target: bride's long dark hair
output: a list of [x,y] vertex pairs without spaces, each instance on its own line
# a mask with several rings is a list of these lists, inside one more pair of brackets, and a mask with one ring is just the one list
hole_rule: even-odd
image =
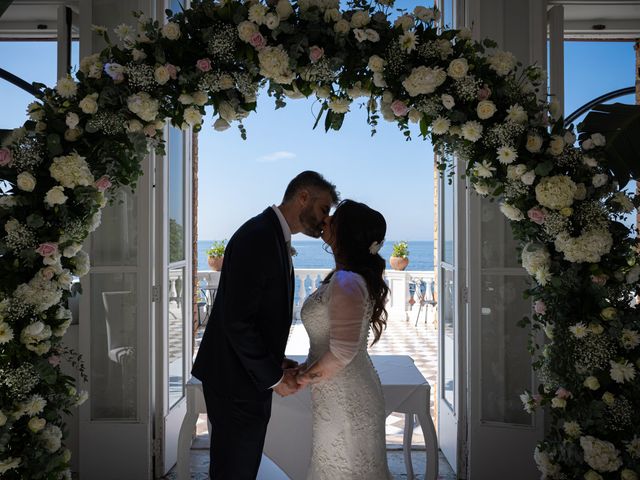
[[365,280],[373,307],[373,312],[370,322],[374,335],[373,345],[378,341],[386,325],[387,318],[386,303],[389,289],[383,278],[386,262],[377,252],[384,239],[386,232],[386,222],[382,214],[362,203],[346,199],[337,206],[331,222],[331,229],[334,239],[336,263],[346,270],[352,271],[361,275]]

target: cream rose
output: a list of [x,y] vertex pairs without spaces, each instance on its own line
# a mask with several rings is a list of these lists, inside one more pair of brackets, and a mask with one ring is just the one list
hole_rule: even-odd
[[36,179],[31,173],[27,172],[21,172],[17,177],[17,185],[19,189],[28,192],[32,192],[36,185]]
[[163,26],[161,32],[164,37],[170,40],[176,40],[181,37],[181,32],[180,27],[177,23],[169,22]]
[[463,78],[468,74],[469,66],[466,58],[458,58],[451,61],[447,69],[447,74],[452,78],[457,80]]
[[497,110],[496,106],[492,101],[488,100],[483,100],[478,103],[476,110],[478,117],[483,120],[490,118],[494,115]]
[[95,114],[98,109],[98,105],[97,101],[99,94],[97,93],[93,93],[86,96],[79,102],[79,106],[83,113],[88,114]]

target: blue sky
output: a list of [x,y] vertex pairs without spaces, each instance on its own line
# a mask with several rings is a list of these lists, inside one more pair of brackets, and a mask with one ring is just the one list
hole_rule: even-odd
[[[354,104],[340,132],[325,133],[321,127],[311,130],[319,105],[311,100],[289,100],[286,109],[274,110],[273,101],[264,91],[259,97],[258,112],[244,121],[249,138],[244,142],[235,127],[223,132],[216,132],[211,128],[212,120],[208,118],[200,136],[199,197],[199,239],[227,239],[239,225],[271,204],[279,202],[289,180],[303,169],[318,170],[337,186],[343,197],[362,201],[381,211],[387,219],[389,239],[427,240],[433,238],[433,156],[430,144],[421,140],[415,132],[413,141],[407,142],[394,124],[388,124],[381,119],[376,136],[371,137],[365,111]],[[565,47],[566,93],[565,112],[571,112],[589,100],[604,93],[634,84],[635,53],[631,42],[618,43],[602,42],[567,42]],[[55,43],[0,42],[0,67],[17,75],[29,82],[36,81],[52,85],[56,82]],[[33,98],[5,81],[0,80],[0,128],[16,128],[26,119],[25,108]],[[620,101],[631,104],[634,98],[630,96]],[[74,59],[77,64],[77,48]]]

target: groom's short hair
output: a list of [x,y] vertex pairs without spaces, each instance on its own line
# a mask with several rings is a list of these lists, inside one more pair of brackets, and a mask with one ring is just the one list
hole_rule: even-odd
[[303,171],[290,181],[285,191],[283,199],[283,203],[292,200],[300,190],[311,188],[326,191],[331,195],[333,203],[336,204],[339,199],[339,194],[336,190],[336,186],[325,179],[320,173],[313,171]]

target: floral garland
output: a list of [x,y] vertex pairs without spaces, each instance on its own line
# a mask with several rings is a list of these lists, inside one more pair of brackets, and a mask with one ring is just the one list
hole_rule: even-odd
[[[67,306],[72,276],[85,276],[90,264],[80,245],[97,226],[107,197],[125,186],[135,187],[142,157],[152,150],[163,154],[162,132],[167,118],[179,128],[200,130],[207,104],[214,107],[216,130],[225,130],[236,121],[244,138],[242,119],[255,110],[258,91],[264,86],[280,108],[287,98],[317,97],[322,106],[316,124],[324,117],[325,129],[339,129],[353,102],[362,97],[373,133],[380,116],[396,124],[410,138],[409,122],[419,123],[421,135],[430,138],[444,159],[454,155],[467,161],[466,173],[479,195],[497,197],[520,242],[523,265],[533,278],[528,294],[535,303],[535,313],[522,321],[532,328],[531,352],[542,383],[537,391],[522,394],[527,411],[550,404],[551,428],[534,455],[544,478],[636,479],[640,470],[640,437],[631,418],[640,405],[640,392],[636,369],[640,368],[640,319],[632,304],[640,275],[635,239],[619,219],[634,209],[634,201],[617,187],[603,156],[604,136],[595,134],[576,147],[574,133],[565,129],[553,105],[540,99],[546,75],[538,66],[522,67],[510,53],[496,49],[494,41],[474,42],[469,30],[438,30],[438,11],[420,6],[390,22],[391,0],[355,0],[342,12],[338,0],[274,0],[265,5],[256,0],[216,2],[194,0],[191,9],[176,13],[167,11],[168,22],[162,25],[137,13],[137,26],[121,25],[114,30],[120,41],[112,45],[105,29],[95,28],[109,44],[103,51],[83,59],[75,78],[61,78],[54,89],[41,87],[41,99],[29,106],[30,120],[3,142],[0,152],[0,177],[12,187],[0,195],[0,472],[3,478],[70,478],[69,450],[62,448],[62,412],[84,399],[60,368],[61,340],[72,318]],[[549,338],[545,345],[538,345],[534,334],[543,328]]]

